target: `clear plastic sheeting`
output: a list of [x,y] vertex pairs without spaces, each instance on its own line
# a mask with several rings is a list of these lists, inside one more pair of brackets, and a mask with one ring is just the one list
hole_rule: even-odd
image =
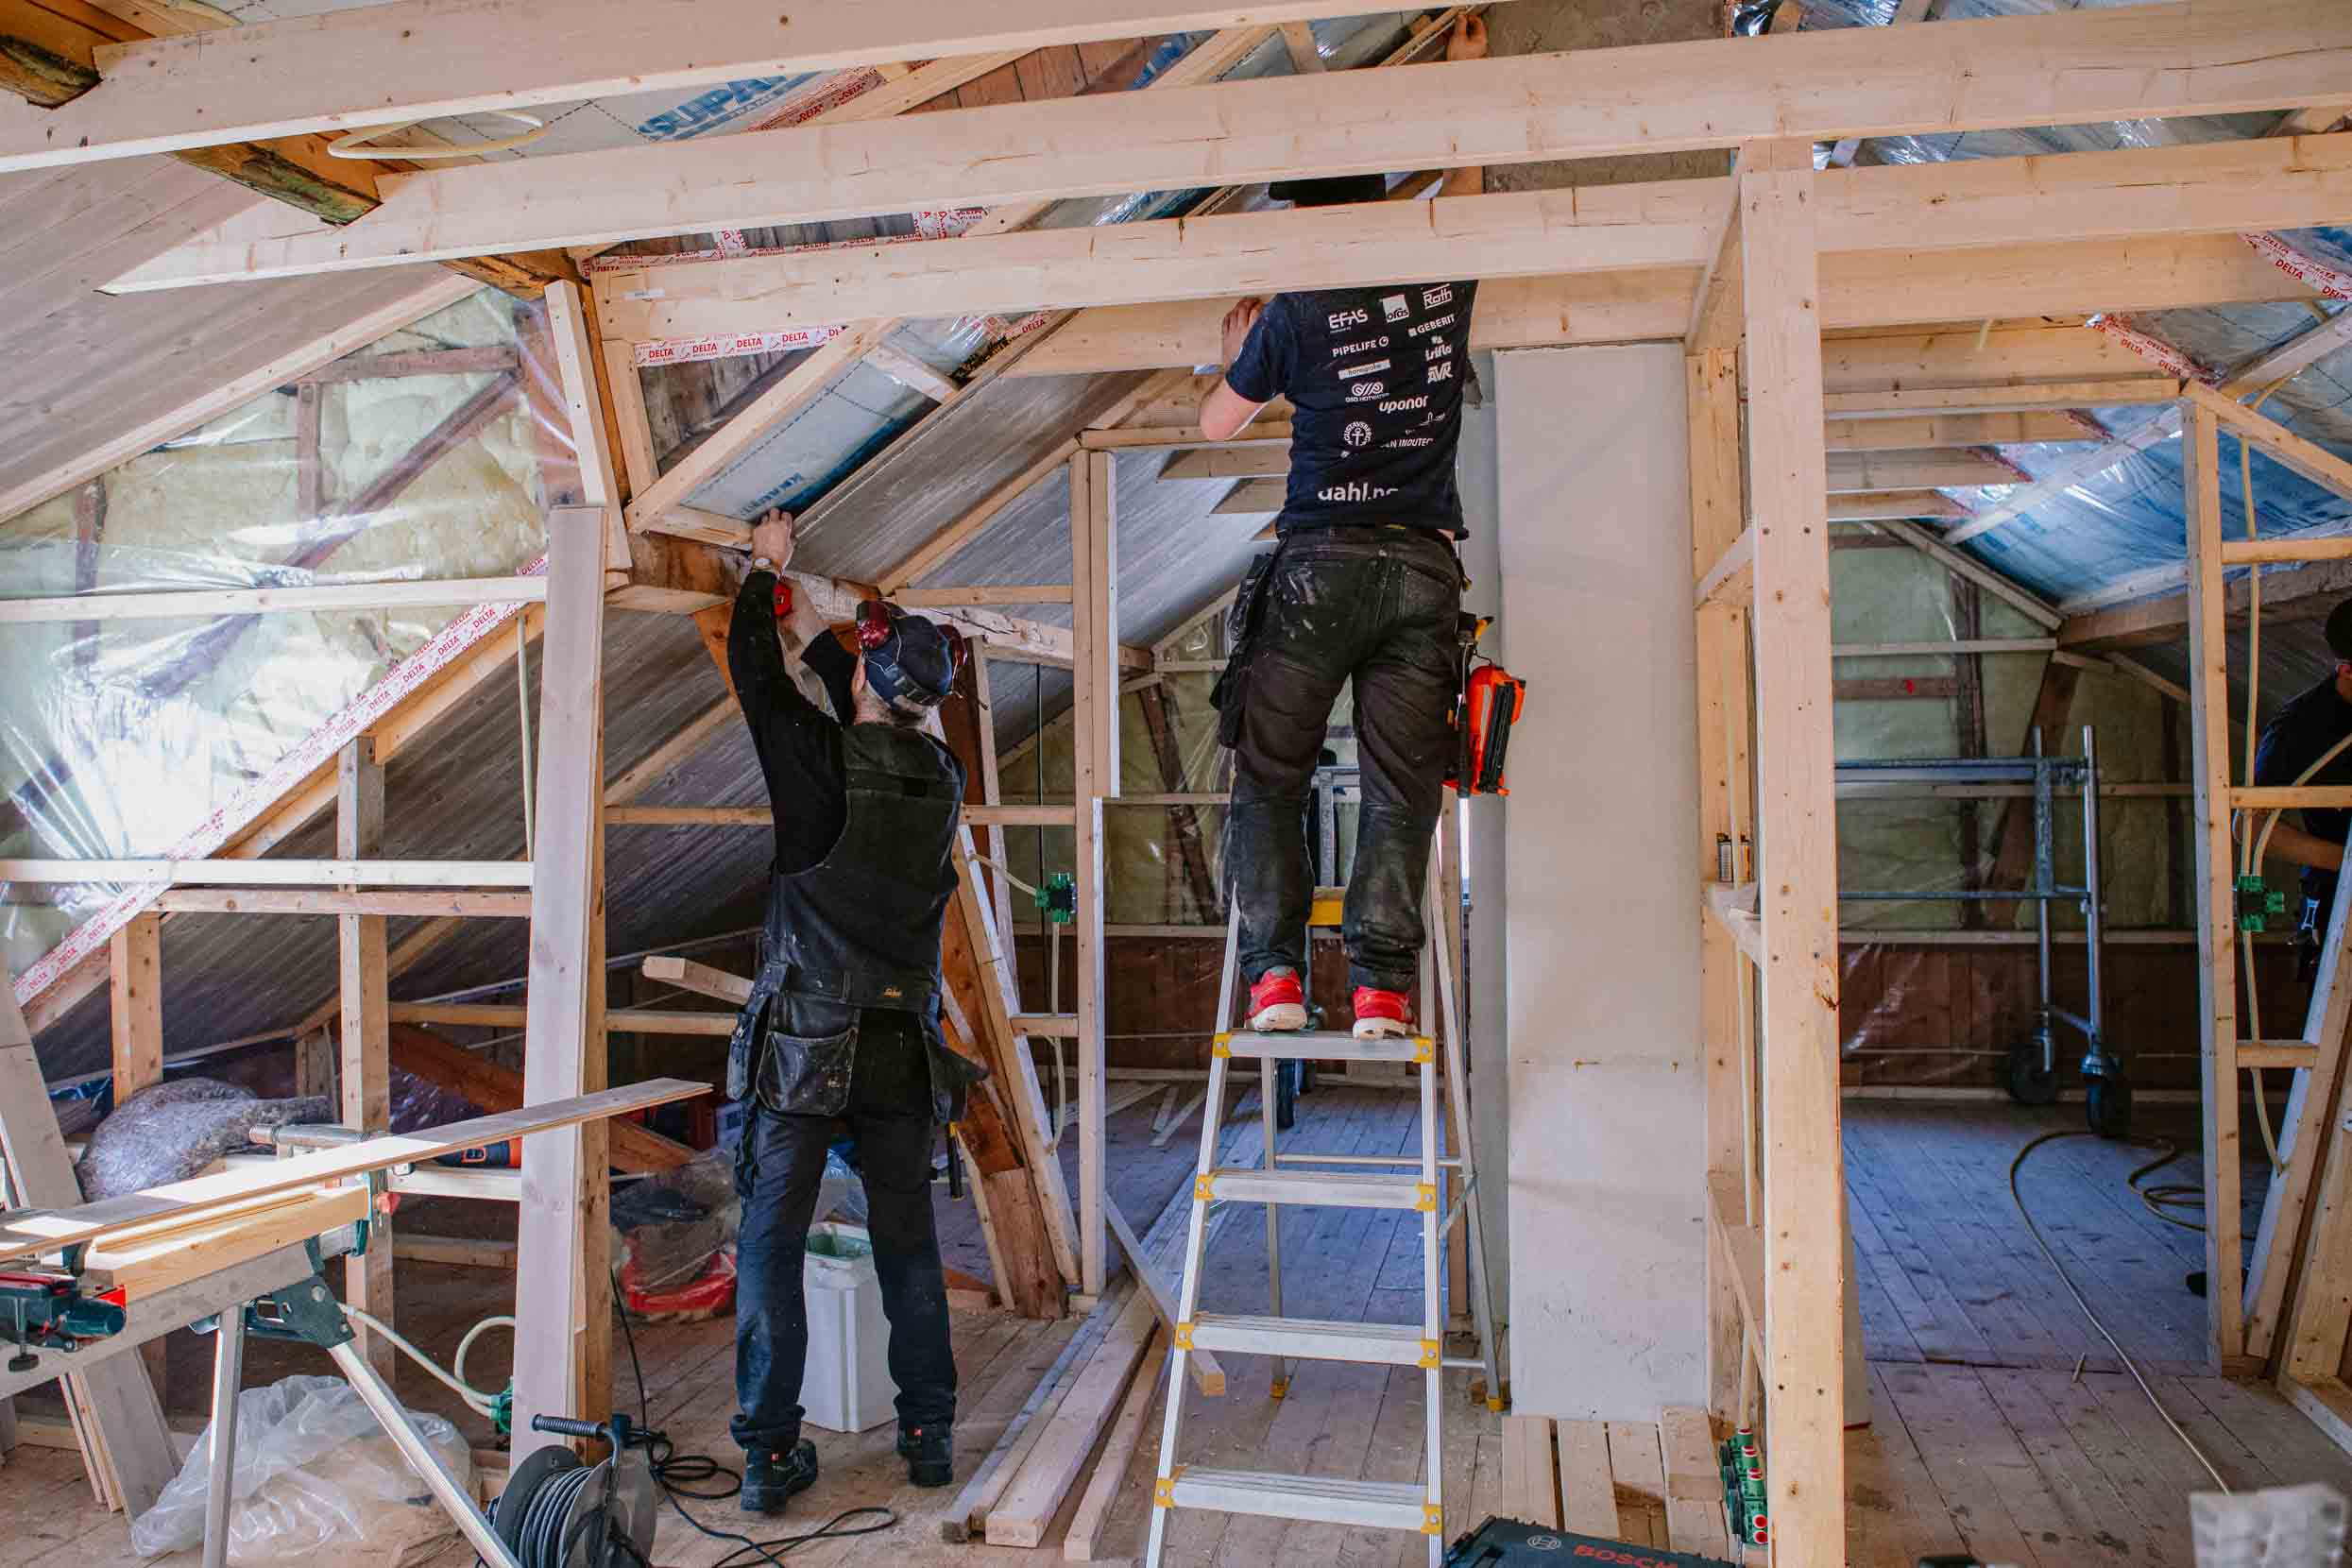
[[[0,525],[0,575],[10,597],[494,576],[529,571],[544,554],[550,486],[577,482],[550,357],[535,350],[537,308],[486,288],[299,383],[283,387]],[[0,855],[70,859],[202,856],[326,758],[309,758],[326,726],[395,670],[412,671],[460,624],[495,624],[516,605],[25,623],[0,627],[0,678],[11,694],[0,722]],[[20,977],[122,890],[89,884],[9,887],[0,915],[0,955]],[[353,360],[397,353],[404,374],[364,375]]]
[[[326,1553],[344,1560],[389,1565],[423,1560],[437,1544],[455,1538],[456,1526],[425,1488],[355,1390],[338,1376],[298,1375],[238,1393],[228,1555],[231,1568],[315,1562]],[[156,1503],[130,1522],[131,1549],[144,1559],[192,1549],[202,1544],[211,1466],[209,1428]],[[474,1466],[467,1440],[449,1421],[434,1414],[410,1412],[427,1444],[463,1490],[470,1485]]]

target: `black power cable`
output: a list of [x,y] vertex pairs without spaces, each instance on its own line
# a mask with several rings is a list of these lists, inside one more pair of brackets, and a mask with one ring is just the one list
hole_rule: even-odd
[[[680,1498],[720,1502],[741,1493],[741,1474],[708,1455],[677,1453],[666,1434],[649,1429],[650,1404],[632,1326],[623,1306],[617,1273],[613,1295],[615,1313],[621,1323],[639,1396],[639,1417],[653,1476],[672,1508],[689,1525],[708,1539],[738,1543],[738,1549],[718,1559],[710,1568],[735,1568],[759,1559],[775,1568],[785,1568],[780,1556],[815,1541],[870,1536],[893,1529],[900,1517],[890,1508],[871,1505],[844,1509],[815,1530],[762,1541],[707,1525],[689,1511]],[[726,1482],[721,1491],[692,1491],[677,1483],[707,1481],[724,1476]],[[651,1568],[624,1537],[615,1534],[611,1539],[638,1560],[639,1568]],[[878,1515],[876,1523],[844,1528],[846,1521]],[[523,1568],[539,1568],[526,1559]]]

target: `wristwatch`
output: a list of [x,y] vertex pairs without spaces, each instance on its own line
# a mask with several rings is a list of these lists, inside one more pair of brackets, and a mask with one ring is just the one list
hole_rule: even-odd
[[763,555],[753,555],[751,565],[754,570],[775,572],[776,569],[775,563],[770,558]]

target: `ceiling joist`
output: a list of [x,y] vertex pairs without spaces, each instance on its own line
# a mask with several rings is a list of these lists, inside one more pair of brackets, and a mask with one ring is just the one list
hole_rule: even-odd
[[[1761,137],[1834,138],[2175,116],[2352,102],[2352,47],[2335,0],[2175,0],[2167,4],[1940,24],[1933,49],[1882,28],[1846,28],[1764,39],[1724,39],[1429,64],[1369,95],[1348,73],[1207,84],[1180,92],[1051,100],[848,126],[794,128],[418,173],[395,181],[383,207],[338,230],[180,252],[179,279],[275,276],[764,224],[867,216],[943,205],[988,205],[1347,173],[1502,163],[1731,145]],[[71,152],[0,134],[0,168],[68,157]],[[39,141],[108,141],[119,133],[85,119]],[[468,55],[440,42],[435,78]],[[291,91],[299,72],[269,70],[273,94]],[[486,60],[504,80],[513,57],[492,50]],[[331,13],[320,26],[400,8]],[[64,118],[106,86],[55,112]],[[629,0],[634,15],[668,13]],[[898,42],[889,59],[921,52]]]

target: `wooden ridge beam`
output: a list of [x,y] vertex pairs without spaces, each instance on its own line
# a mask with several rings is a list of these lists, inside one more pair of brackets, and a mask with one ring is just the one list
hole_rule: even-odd
[[[1317,288],[1424,282],[1471,274],[1487,279],[1656,269],[1707,268],[1699,310],[1734,294],[1738,279],[1715,255],[1730,180],[1683,179],[1308,209],[1238,213],[928,242],[723,259],[601,278],[597,291],[605,335],[637,341],[821,325],[894,311],[919,316],[1024,309],[1046,299],[1066,308]],[[2124,241],[2306,227],[2352,218],[2352,134],[1865,168],[1823,175],[1819,215],[1825,254],[1989,249],[2062,241]],[[131,278],[170,274],[169,257]]]
[[551,47],[544,11],[524,0],[398,0],[387,5],[242,26],[234,48],[209,47],[202,38],[162,38],[102,49],[94,62],[104,77],[73,95],[56,123],[0,136],[0,170],[134,156],[244,139],[332,131],[598,97],[676,91],[742,79],[910,60],[1005,52],[1345,14],[1332,0],[1279,0],[1249,5],[1176,0],[1020,0],[1019,4],[946,10],[920,0],[875,0],[854,7],[821,6],[786,16],[755,0],[587,0],[567,9],[560,47]]
[[1831,456],[1827,469],[1831,495],[2014,484],[2020,482],[2020,471],[1994,454],[1968,451],[1900,451],[1847,453]]
[[[2332,0],[2173,0],[2170,4],[1946,24],[1933,51],[1875,28],[1840,28],[1769,39],[1723,39],[1428,64],[1393,91],[1366,94],[1347,73],[1215,83],[1175,92],[1074,98],[482,164],[403,177],[383,207],[332,233],[258,240],[176,258],[180,278],[270,276],[768,223],[826,221],[953,203],[991,205],[1325,175],[1513,162],[1729,145],[1758,138],[1887,134],[2207,114],[2352,100],[2352,50]],[[45,136],[0,135],[0,168],[58,161],[108,132],[69,104]],[[444,27],[434,43],[439,68],[465,57]],[[510,96],[506,55],[483,55]],[[113,143],[128,151],[159,150],[152,138]],[[347,23],[397,6],[317,19]]]

